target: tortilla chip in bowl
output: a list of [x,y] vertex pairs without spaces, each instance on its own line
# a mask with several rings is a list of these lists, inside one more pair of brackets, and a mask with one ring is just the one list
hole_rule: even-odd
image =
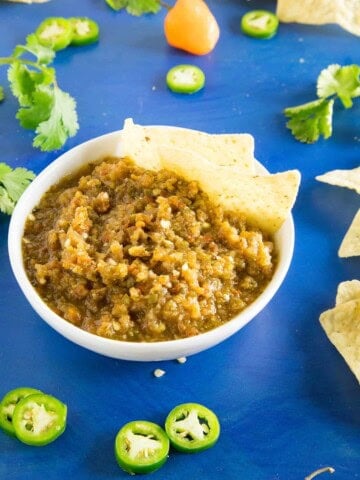
[[[221,342],[238,331],[252,319],[266,306],[283,282],[292,259],[294,240],[294,226],[290,211],[295,201],[300,179],[299,172],[293,171],[270,175],[253,156],[254,145],[251,136],[243,135],[207,136],[209,134],[171,127],[143,127],[127,122],[123,130],[96,138],[78,146],[62,155],[44,170],[35,180],[21,198],[12,217],[9,232],[9,251],[12,268],[19,285],[35,311],[52,327],[69,340],[93,351],[110,357],[129,360],[148,361],[172,359],[197,353]],[[24,264],[24,232],[29,221],[46,192],[64,178],[103,158],[128,156],[138,167],[150,172],[169,171],[183,182],[205,193],[216,209],[222,204],[227,211],[238,212],[240,217],[249,213],[250,222],[258,233],[262,228],[273,240],[276,253],[276,265],[271,277],[259,296],[231,319],[214,328],[188,336],[148,341],[144,339],[127,341],[94,334],[63,318],[56,309],[49,307],[38,293],[34,279],[30,280]],[[76,218],[77,227],[72,223],[61,240],[67,255],[64,261],[68,262],[74,245],[81,246],[83,258],[87,259],[87,234],[84,230],[82,236],[75,231],[79,224],[78,218],[86,221],[86,208],[83,203],[75,207],[80,216]],[[79,288],[74,287],[78,293],[89,287],[89,283],[103,281],[99,292],[106,288],[108,277],[102,272],[117,271],[118,277],[110,289],[120,280],[117,263],[103,255],[98,261],[99,271],[95,271],[93,277],[89,274],[85,282],[79,277]],[[126,252],[136,257],[131,267],[145,264],[149,253],[132,245],[125,247]],[[131,281],[127,301],[142,292]],[[231,146],[229,155],[220,156],[222,142]],[[189,265],[183,265],[182,276],[188,281],[193,281],[189,276]],[[72,265],[71,277],[79,274],[80,264]],[[194,286],[200,296],[204,294],[202,285],[198,284]],[[160,223],[165,229],[170,223],[161,218]],[[84,202],[81,192],[76,195],[76,201]],[[117,307],[123,308],[124,295]],[[169,282],[165,275],[161,275],[161,281]],[[104,296],[100,307],[106,309]],[[190,299],[184,298],[187,308]],[[224,182],[230,175],[232,182]],[[174,251],[172,257],[176,257],[179,252]],[[137,271],[137,276],[145,273]],[[187,321],[191,324],[191,315]],[[44,284],[48,277],[44,276]],[[70,312],[75,310],[70,306]]]

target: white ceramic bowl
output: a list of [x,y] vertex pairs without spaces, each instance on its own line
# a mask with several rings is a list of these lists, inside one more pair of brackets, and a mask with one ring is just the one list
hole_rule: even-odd
[[[28,215],[39,202],[44,193],[64,176],[79,169],[84,163],[97,160],[109,155],[115,155],[121,141],[121,131],[117,131],[96,138],[79,145],[60,156],[38,175],[22,196],[16,207],[11,219],[8,240],[9,255],[12,268],[17,281],[25,296],[39,316],[59,333],[76,344],[103,355],[119,359],[139,361],[156,361],[173,359],[194,354],[207,349],[221,342],[237,332],[258,314],[267,305],[279,288],[285,277],[292,259],[294,242],[294,227],[291,215],[275,235],[276,248],[279,254],[278,263],[273,278],[260,296],[243,311],[230,321],[210,331],[188,338],[169,341],[149,343],[136,343],[120,341],[104,338],[85,331],[65,320],[55,313],[45,304],[29,281],[23,265],[22,248],[22,240],[25,222]],[[265,168],[258,164],[258,172],[266,172]]]

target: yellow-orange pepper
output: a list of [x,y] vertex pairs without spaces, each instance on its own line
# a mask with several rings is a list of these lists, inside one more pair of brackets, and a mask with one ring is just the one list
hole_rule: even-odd
[[203,0],[177,0],[174,6],[170,9],[165,18],[164,25],[164,31],[167,42],[174,47],[188,52],[195,55],[204,55],[210,53],[215,47],[218,41],[220,34],[220,28],[214,16],[207,5]]

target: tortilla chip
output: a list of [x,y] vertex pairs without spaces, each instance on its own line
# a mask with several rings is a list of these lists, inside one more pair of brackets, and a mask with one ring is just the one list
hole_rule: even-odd
[[183,128],[174,128],[168,127],[168,130],[164,131],[164,127],[152,126],[144,128],[145,135],[149,138],[151,142],[174,148],[194,151],[208,160],[218,165],[237,167],[238,172],[242,173],[251,174],[255,174],[254,151],[254,139],[252,135],[248,134],[210,134],[200,131]]
[[234,166],[238,172],[242,173],[251,174],[255,174],[254,149],[254,138],[248,134],[215,134],[213,135],[190,129],[169,127],[153,126],[142,126],[133,123],[132,119],[126,119],[124,125],[121,146],[121,151],[117,152],[120,156],[126,156],[133,159],[138,165],[145,168],[157,170],[160,164],[158,149],[159,144],[177,149],[192,150],[201,155],[210,162],[220,165]]
[[336,23],[346,30],[356,35],[360,35],[360,2],[357,0],[305,0],[301,1],[295,0],[278,0],[276,13],[281,22],[294,22],[306,24],[317,25]]
[[160,149],[162,166],[176,173],[189,181],[195,180],[214,202],[221,205],[224,209],[235,212],[246,217],[250,224],[270,233],[277,232],[288,216],[296,198],[300,182],[300,174],[298,170],[293,170],[271,175],[243,175],[236,171],[236,167],[216,165],[208,161],[193,151],[187,151],[171,148],[161,145]]
[[156,171],[161,168],[160,160],[157,146],[149,142],[145,134],[142,126],[133,124],[132,119],[126,119],[124,123],[121,139],[118,149],[115,154],[121,157],[129,157],[139,166],[143,168]]
[[276,232],[287,218],[296,198],[300,181],[300,172],[295,170],[273,175],[268,174],[261,176],[252,174],[256,165],[253,157],[254,143],[251,135],[211,135],[200,132],[171,127],[144,127],[133,123],[130,118],[125,122],[117,155],[132,158],[137,165],[151,170],[168,169],[189,181],[197,181],[202,189],[217,204],[246,218],[251,225],[270,233]]
[[336,298],[336,305],[342,304],[352,300],[360,299],[360,280],[352,280],[348,281],[341,282],[338,286]]
[[336,186],[344,187],[355,190],[360,195],[360,167],[352,169],[348,170],[336,170],[330,171],[322,175],[316,176],[316,180]]
[[320,316],[320,322],[329,339],[337,349],[342,356],[360,383],[360,298],[341,304],[330,310],[323,312]]
[[345,257],[360,256],[360,208],[354,218],[340,246],[338,253],[339,257]]

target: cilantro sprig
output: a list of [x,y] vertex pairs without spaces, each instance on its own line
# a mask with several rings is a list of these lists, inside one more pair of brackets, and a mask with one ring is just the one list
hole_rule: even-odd
[[20,197],[31,181],[35,178],[35,174],[31,171],[21,167],[13,169],[5,163],[0,163],[0,212],[11,215],[16,204]]
[[286,125],[291,131],[295,138],[301,142],[306,143],[315,143],[321,136],[325,139],[329,138],[332,134],[332,123],[334,102],[339,99],[344,108],[348,109],[352,107],[353,103],[353,99],[360,96],[360,65],[354,65],[342,66],[334,64],[322,70],[317,80],[317,93],[318,99],[298,106],[286,108],[284,111],[285,116],[289,119]]
[[[26,44],[16,46],[10,57],[0,57],[0,65],[8,65],[8,79],[12,93],[18,99],[19,109],[16,116],[22,127],[35,131],[33,145],[43,151],[51,151],[61,148],[69,137],[74,136],[79,128],[75,100],[67,93],[61,90],[56,79],[56,71],[51,65],[55,57],[55,51],[51,48],[40,44],[35,34],[30,34],[26,39]],[[2,93],[0,89],[0,99]]]
[[130,14],[136,16],[140,16],[144,14],[152,13],[156,13],[160,10],[162,6],[166,6],[162,1],[158,0],[105,0],[108,5],[114,10],[118,11],[124,9]]

